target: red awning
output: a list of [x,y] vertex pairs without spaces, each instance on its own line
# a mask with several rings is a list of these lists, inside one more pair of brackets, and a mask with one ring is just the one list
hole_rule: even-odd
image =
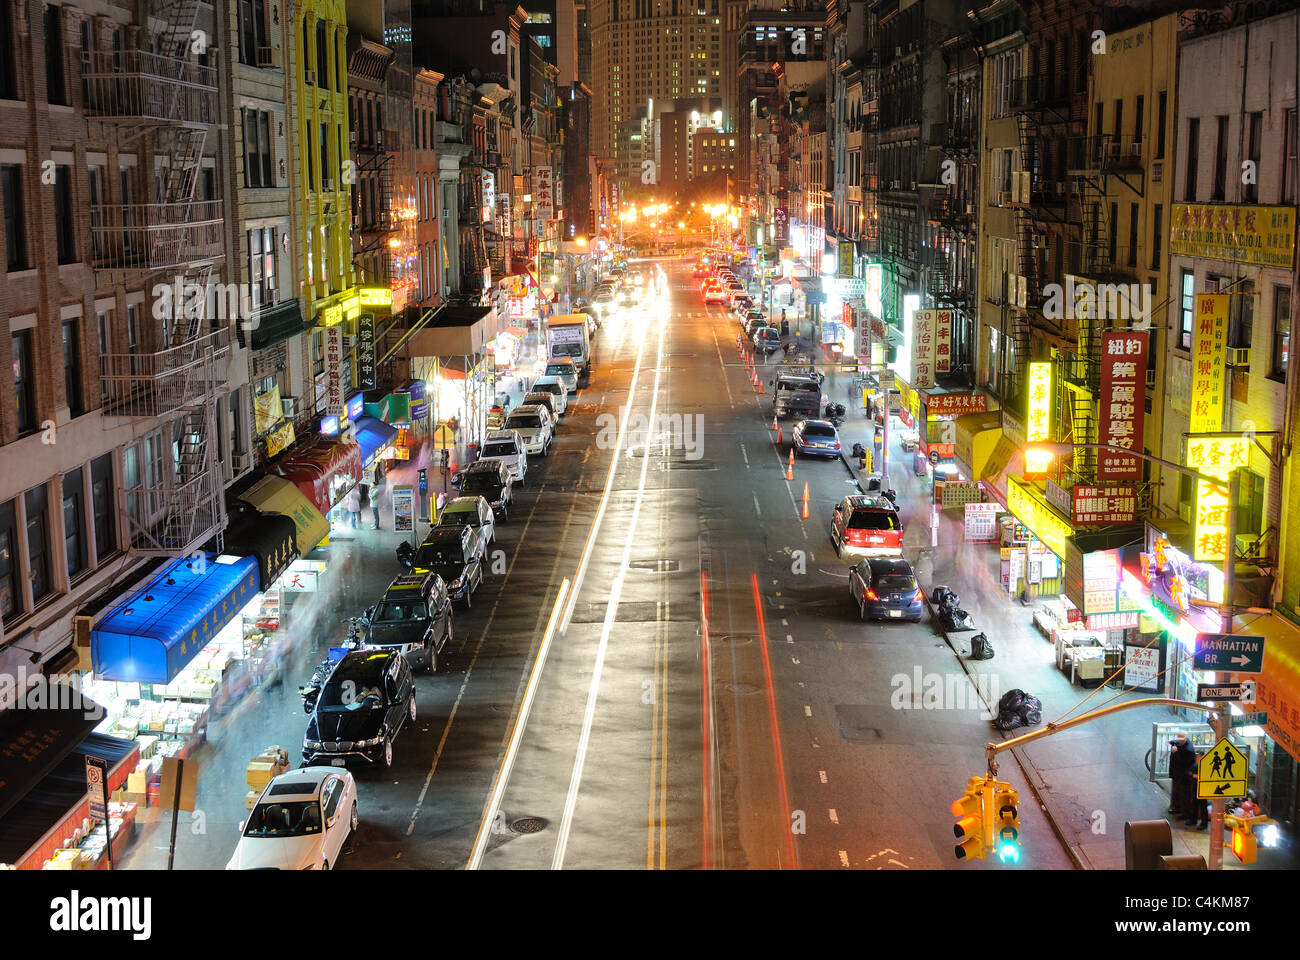
[[522,339],[526,336],[527,332],[526,328],[517,326],[511,326],[502,331],[518,339]]
[[331,440],[317,436],[296,450],[292,450],[276,463],[268,465],[268,471],[292,481],[324,516],[354,486],[360,482],[362,474],[362,456],[359,444],[355,440],[346,438]]

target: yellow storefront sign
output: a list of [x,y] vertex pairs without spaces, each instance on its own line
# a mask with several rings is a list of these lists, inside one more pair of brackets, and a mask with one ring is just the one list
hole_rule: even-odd
[[1174,255],[1209,258],[1290,269],[1293,265],[1295,234],[1295,208],[1288,206],[1194,204],[1174,204],[1171,222],[1169,252]]
[[264,434],[283,418],[283,404],[278,386],[266,392],[256,396],[254,400],[255,428],[257,434]]
[[359,301],[361,306],[371,307],[378,306],[391,306],[393,297],[391,289],[384,287],[360,287],[359,292]]
[[[1194,524],[1193,557],[1196,561],[1221,562],[1225,557],[1228,541],[1228,515],[1229,501],[1227,490],[1198,480]],[[1186,466],[1225,482],[1231,470],[1248,464],[1250,440],[1244,436],[1187,438]]]
[[[1050,440],[1051,406],[1051,365],[1047,362],[1034,362],[1027,365],[1029,375],[1027,413],[1026,440],[1030,443]],[[1051,454],[1031,456],[1026,454],[1026,474],[1040,474],[1045,472],[1051,458]]]
[[295,442],[295,433],[292,421],[287,421],[278,428],[267,435],[266,440],[268,457],[274,457]]
[[1012,477],[1008,477],[1007,490],[1007,507],[1049,549],[1058,557],[1065,558],[1066,542],[1073,532],[1071,524],[1057,516],[1046,502],[1038,498],[1027,485]]

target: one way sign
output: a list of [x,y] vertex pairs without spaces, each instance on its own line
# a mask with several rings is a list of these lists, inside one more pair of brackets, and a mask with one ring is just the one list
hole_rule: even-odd
[[1210,671],[1255,674],[1262,673],[1264,649],[1264,636],[1212,634],[1197,634],[1194,664],[1197,669]]

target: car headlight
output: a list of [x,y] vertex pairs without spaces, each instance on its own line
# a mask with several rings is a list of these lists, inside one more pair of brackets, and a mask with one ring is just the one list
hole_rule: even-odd
[[317,741],[305,741],[305,745],[307,749],[312,750],[322,750],[322,744]]
[[459,590],[463,586],[465,578],[463,575],[454,580],[451,585],[452,589]]
[[381,735],[379,736],[365,740],[357,741],[356,745],[363,748],[381,745],[385,738]]

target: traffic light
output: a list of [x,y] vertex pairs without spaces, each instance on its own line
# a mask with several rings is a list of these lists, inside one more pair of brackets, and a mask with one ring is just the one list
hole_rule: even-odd
[[985,778],[976,776],[969,779],[965,795],[952,803],[952,815],[958,819],[954,826],[954,834],[957,840],[954,850],[957,860],[984,859],[991,844],[988,827],[992,825],[986,820],[986,803]]
[[1238,818],[1227,815],[1224,819],[1226,824],[1231,830],[1230,837],[1224,839],[1224,846],[1228,846],[1239,862],[1243,864],[1250,864],[1256,862],[1258,845],[1253,830],[1253,825]]
[[1008,783],[994,782],[994,822],[996,834],[996,846],[999,858],[1004,863],[1016,863],[1020,859],[1018,804],[1018,797],[1016,792]]

